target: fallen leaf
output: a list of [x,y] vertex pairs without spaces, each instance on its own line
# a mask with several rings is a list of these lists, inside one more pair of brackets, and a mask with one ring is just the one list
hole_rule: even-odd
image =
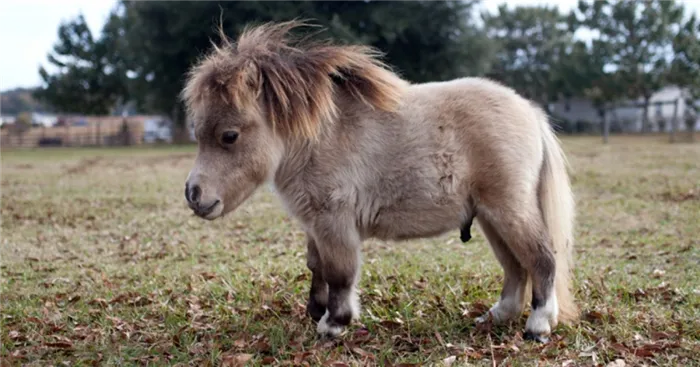
[[15,341],[19,341],[26,340],[21,333],[15,330],[11,330],[8,335],[10,339],[14,340]]
[[233,342],[233,345],[238,348],[244,348],[246,345],[246,341],[243,339],[238,339]]
[[475,303],[474,303],[469,311],[465,310],[462,315],[471,318],[473,318],[481,316],[485,314],[489,311],[490,307],[487,305],[481,302],[477,302]]
[[310,352],[306,351],[308,352],[303,352],[294,354],[294,364],[297,365],[301,364],[302,362],[310,356],[312,355],[312,352]]
[[73,348],[73,344],[71,342],[67,341],[60,341],[56,342],[49,342],[44,344],[47,346],[62,349],[71,349]]
[[453,364],[456,360],[456,356],[453,355],[453,356],[448,357],[444,359],[443,358],[443,363],[447,366],[449,366]]
[[265,365],[269,365],[275,363],[276,361],[276,359],[275,358],[271,356],[267,356],[262,359],[261,364]]
[[611,362],[606,365],[606,367],[625,367],[626,365],[625,361],[621,359],[616,359],[616,360]]
[[222,355],[222,360],[221,367],[241,367],[245,365],[253,356],[252,354],[239,353],[234,355],[230,354],[226,354]]
[[384,320],[379,322],[380,325],[388,329],[395,329],[401,326],[401,323],[391,320]]
[[358,347],[355,347],[351,349],[351,350],[361,356],[368,359],[374,360],[375,358],[374,354],[368,352]]
[[593,322],[604,319],[603,318],[603,314],[600,312],[594,310],[592,311],[587,312],[584,318],[588,321],[591,322]]

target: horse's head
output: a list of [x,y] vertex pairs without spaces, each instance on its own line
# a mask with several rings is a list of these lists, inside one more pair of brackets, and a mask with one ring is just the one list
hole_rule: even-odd
[[305,23],[292,21],[276,24],[268,24],[246,30],[233,45],[224,38],[224,45],[217,47],[190,71],[183,95],[199,147],[195,164],[187,179],[185,195],[190,207],[200,217],[214,219],[235,209],[261,185],[273,176],[283,157],[285,150],[293,140],[318,141],[322,123],[335,120],[339,108],[336,104],[336,93],[342,93],[374,108],[390,111],[397,106],[405,82],[384,68],[384,64],[374,57],[376,53],[372,48],[361,46],[300,45],[292,46],[288,38],[290,30]]
[[206,219],[214,219],[235,209],[261,185],[272,176],[280,160],[284,146],[277,135],[273,132],[260,110],[252,103],[243,108],[233,108],[217,98],[211,98],[204,102],[193,115],[195,119],[195,134],[198,144],[198,152],[193,166],[187,178],[185,189],[185,194],[189,207],[199,216]]

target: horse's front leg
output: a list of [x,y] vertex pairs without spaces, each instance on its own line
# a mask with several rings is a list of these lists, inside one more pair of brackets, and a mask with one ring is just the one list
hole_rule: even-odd
[[309,236],[307,236],[307,266],[311,272],[312,276],[308,302],[307,303],[307,312],[314,321],[318,322],[325,313],[328,300],[328,286],[323,276],[320,256],[315,241]]
[[328,286],[328,294],[326,311],[319,322],[317,328],[317,333],[323,337],[334,337],[338,335],[355,319],[359,317],[360,306],[356,290],[356,285],[359,277],[361,240],[356,229],[346,225],[349,221],[344,222],[335,217],[318,223],[326,223],[316,230],[316,245],[321,263],[323,278]]

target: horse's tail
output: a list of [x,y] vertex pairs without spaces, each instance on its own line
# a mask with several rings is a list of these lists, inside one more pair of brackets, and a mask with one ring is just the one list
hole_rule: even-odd
[[541,128],[544,151],[544,158],[540,174],[539,191],[539,199],[544,221],[551,239],[551,245],[554,253],[556,265],[554,287],[559,308],[558,317],[559,321],[566,323],[573,321],[578,318],[579,314],[572,291],[573,246],[574,242],[573,234],[575,215],[575,202],[568,174],[569,164],[558,139],[548,121],[548,116],[542,112]]

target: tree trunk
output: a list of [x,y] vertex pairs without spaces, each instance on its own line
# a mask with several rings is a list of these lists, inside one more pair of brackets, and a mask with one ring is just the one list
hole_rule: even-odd
[[607,109],[604,109],[603,118],[603,142],[604,144],[608,144],[609,138],[610,122],[608,117],[608,113]]
[[678,107],[680,98],[677,98],[674,103],[674,107],[673,116],[671,122],[670,138],[670,142],[673,143],[676,141],[677,119]]
[[173,108],[171,114],[171,118],[173,123],[172,128],[172,137],[173,143],[180,144],[187,143],[189,140],[189,133],[186,124],[186,117],[183,112],[181,104],[177,103]]
[[695,128],[696,120],[695,116],[691,118],[686,119],[686,125],[688,132],[689,136],[689,140],[691,143],[695,141],[695,136],[694,132]]
[[648,116],[649,106],[649,102],[650,104],[649,98],[645,96],[643,108],[642,125],[642,133],[645,133],[651,131],[650,124],[650,120]]

